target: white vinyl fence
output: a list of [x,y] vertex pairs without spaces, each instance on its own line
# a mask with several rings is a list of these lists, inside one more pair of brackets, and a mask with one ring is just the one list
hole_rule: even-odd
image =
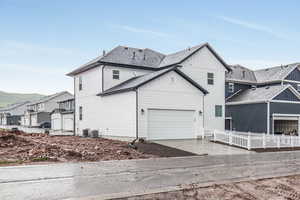
[[252,149],[267,148],[277,148],[296,147],[300,147],[300,137],[298,136],[275,135],[260,134],[252,133],[230,132],[229,132],[214,130],[213,135],[213,139],[211,140],[221,142],[227,144],[236,146],[250,150]]

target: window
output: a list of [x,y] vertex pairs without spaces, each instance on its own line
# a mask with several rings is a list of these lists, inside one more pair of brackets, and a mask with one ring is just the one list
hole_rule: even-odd
[[229,93],[233,93],[234,91],[234,83],[229,83],[228,86],[228,91]]
[[113,70],[113,79],[115,79],[119,80],[119,74],[120,74],[119,70]]
[[222,105],[215,105],[215,117],[222,117]]
[[82,120],[83,116],[82,111],[82,106],[80,106],[79,109],[79,120]]
[[80,75],[79,80],[79,89],[81,92],[82,88],[82,77]]
[[207,82],[209,85],[213,85],[214,83],[214,73],[207,73]]
[[300,93],[300,84],[297,84],[297,91],[299,91]]

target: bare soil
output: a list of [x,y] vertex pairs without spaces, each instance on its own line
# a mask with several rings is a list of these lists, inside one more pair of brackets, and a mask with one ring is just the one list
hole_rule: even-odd
[[145,159],[159,156],[141,152],[129,147],[126,142],[101,138],[84,138],[76,136],[50,136],[46,134],[29,134],[21,132],[12,132],[0,130],[0,165],[11,165],[38,162],[56,162],[79,161],[93,161],[114,160],[137,159]]
[[174,200],[178,199],[205,200],[300,200],[300,175],[296,175],[294,176],[289,176],[276,178],[264,179],[249,181],[233,183],[227,184],[215,185],[208,187],[198,187],[195,185],[191,185],[186,189],[178,191],[145,195],[144,196],[140,196],[125,198],[121,199],[134,200],[138,200],[142,199],[147,200],[157,200],[164,199],[162,200],[170,199]]

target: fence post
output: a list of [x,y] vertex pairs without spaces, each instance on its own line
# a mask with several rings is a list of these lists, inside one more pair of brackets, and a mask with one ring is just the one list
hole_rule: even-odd
[[280,148],[280,137],[282,136],[277,136],[277,148]]
[[232,134],[233,133],[229,132],[229,145],[232,145]]
[[248,133],[248,136],[247,147],[249,151],[251,148],[251,137]]
[[294,147],[294,145],[293,136],[290,136],[290,142],[292,147]]
[[216,130],[213,130],[213,140],[215,143],[216,139]]
[[264,132],[263,134],[263,147],[265,150],[266,146],[266,136]]

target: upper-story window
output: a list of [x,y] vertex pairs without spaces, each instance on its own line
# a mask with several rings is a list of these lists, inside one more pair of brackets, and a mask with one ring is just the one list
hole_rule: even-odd
[[79,80],[79,91],[81,91],[83,87],[82,84],[82,77],[80,75]]
[[215,117],[222,117],[223,116],[222,111],[222,105],[215,105]]
[[207,81],[208,85],[214,85],[214,73],[207,73]]
[[234,91],[234,83],[229,83],[228,86],[228,91],[229,93],[233,93]]
[[81,105],[79,108],[79,120],[82,120],[83,118],[83,110]]
[[113,70],[113,79],[119,80],[120,76],[120,74],[119,70]]

